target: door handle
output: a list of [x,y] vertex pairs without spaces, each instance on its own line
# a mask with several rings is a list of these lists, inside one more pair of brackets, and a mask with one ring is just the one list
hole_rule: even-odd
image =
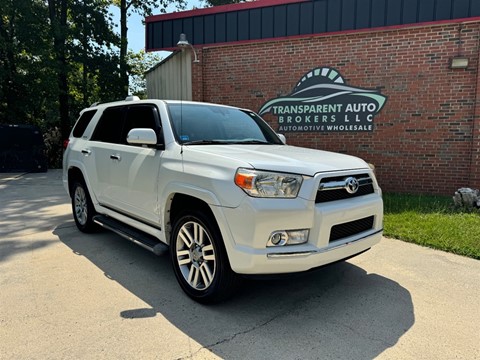
[[110,154],[110,159],[120,161],[121,159],[120,155],[116,154],[112,154],[111,156]]
[[81,149],[82,154],[86,155],[87,156],[91,154],[91,150],[87,149],[83,149],[82,151]]

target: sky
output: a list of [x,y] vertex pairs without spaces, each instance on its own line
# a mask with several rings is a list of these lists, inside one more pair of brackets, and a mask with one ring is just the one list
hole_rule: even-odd
[[[144,18],[135,13],[133,13],[129,16],[127,25],[128,27],[128,47],[135,52],[139,52],[141,50],[145,48],[145,28],[142,22]],[[200,8],[205,6],[203,0],[187,0],[187,5],[186,9],[189,10],[195,7]],[[118,8],[112,6],[110,9],[114,16],[114,20],[116,24],[120,24],[119,16],[119,12]],[[174,6],[167,8],[167,12],[172,12],[176,10]],[[168,56],[169,52],[160,52],[160,56],[164,57]],[[154,15],[160,14],[159,8],[153,11]],[[119,33],[119,26],[116,28]]]

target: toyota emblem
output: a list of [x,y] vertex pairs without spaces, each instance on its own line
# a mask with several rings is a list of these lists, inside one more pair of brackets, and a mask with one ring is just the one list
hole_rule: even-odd
[[345,187],[346,191],[350,194],[354,194],[357,192],[360,185],[358,180],[354,177],[350,177],[345,180]]

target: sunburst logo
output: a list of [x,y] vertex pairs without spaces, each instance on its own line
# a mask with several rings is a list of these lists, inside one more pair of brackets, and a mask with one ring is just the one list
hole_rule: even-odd
[[387,97],[381,94],[379,90],[367,89],[349,86],[341,75],[336,69],[328,67],[312,69],[302,77],[295,87],[290,95],[270,100],[259,109],[259,115],[270,113],[278,117],[278,131],[287,132],[353,132],[374,131],[373,119],[386,104]]

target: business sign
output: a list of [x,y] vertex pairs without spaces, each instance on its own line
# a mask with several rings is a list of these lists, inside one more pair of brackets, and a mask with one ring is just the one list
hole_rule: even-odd
[[305,74],[298,83],[290,95],[270,100],[261,107],[259,115],[270,113],[278,117],[278,132],[369,132],[374,130],[374,117],[384,106],[387,98],[377,90],[354,87],[347,85],[338,71],[328,67],[314,69]]

